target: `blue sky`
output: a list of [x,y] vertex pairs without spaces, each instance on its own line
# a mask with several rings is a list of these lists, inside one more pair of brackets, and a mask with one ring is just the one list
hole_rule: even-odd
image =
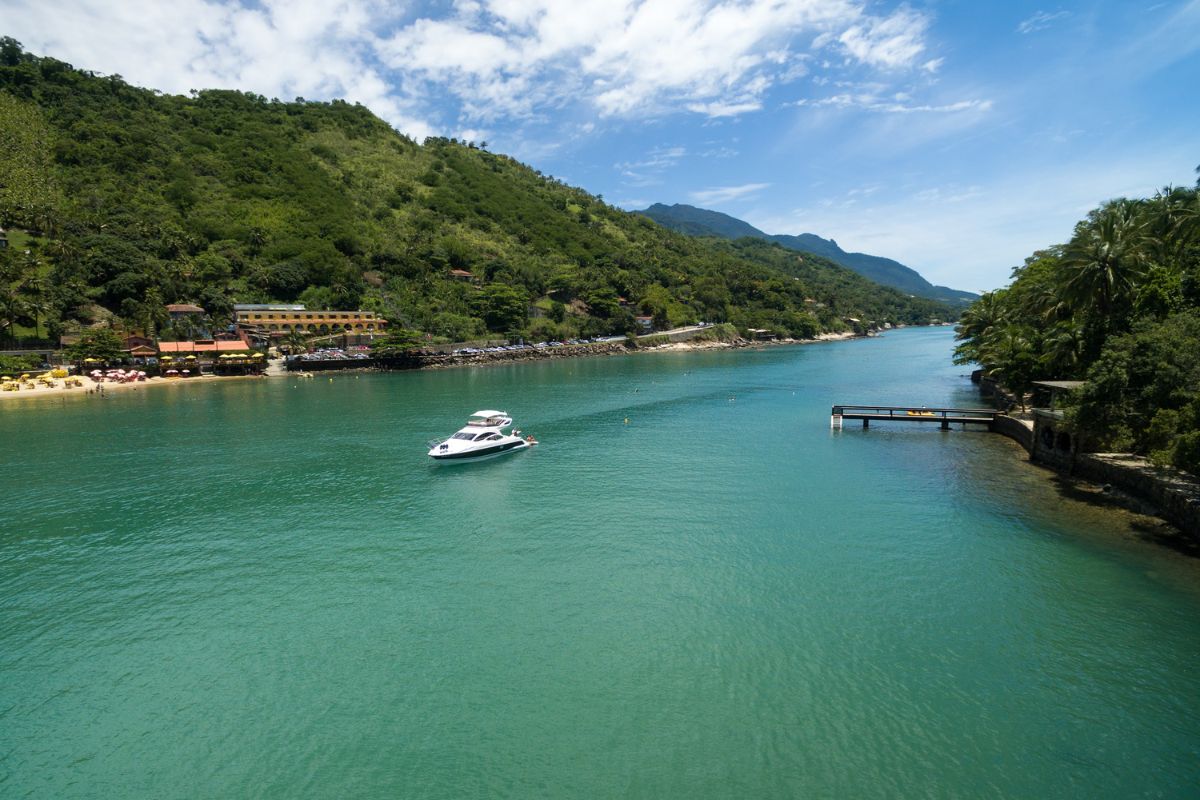
[[202,88],[238,88],[282,99],[347,99],[360,102],[418,140],[430,134],[477,140],[627,209],[678,202],[724,211],[771,233],[813,233],[836,240],[843,248],[896,258],[937,283],[970,290],[995,289],[1034,249],[1068,239],[1074,222],[1105,198],[1146,195],[1167,184],[1193,184],[1200,161],[1200,0],[1175,0],[1161,3],[811,0],[454,0],[421,3],[368,0],[175,0],[171,3],[100,0],[0,0],[0,29],[34,52],[174,94]]

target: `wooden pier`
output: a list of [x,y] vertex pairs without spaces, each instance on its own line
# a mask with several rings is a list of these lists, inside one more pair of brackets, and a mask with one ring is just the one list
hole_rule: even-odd
[[961,424],[964,428],[968,425],[983,425],[990,430],[1000,412],[992,409],[937,408],[905,406],[901,407],[869,405],[852,405],[838,404],[831,407],[831,428],[841,429],[845,420],[861,420],[863,429],[869,428],[871,421],[931,423],[938,423],[942,430],[949,430],[953,424]]

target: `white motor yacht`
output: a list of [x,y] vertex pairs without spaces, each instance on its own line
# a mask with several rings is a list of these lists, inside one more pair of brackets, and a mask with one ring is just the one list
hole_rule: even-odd
[[428,455],[438,461],[456,461],[479,460],[527,448],[536,443],[533,437],[522,438],[517,431],[509,431],[514,422],[505,411],[481,410],[472,414],[466,425],[447,439],[430,441]]

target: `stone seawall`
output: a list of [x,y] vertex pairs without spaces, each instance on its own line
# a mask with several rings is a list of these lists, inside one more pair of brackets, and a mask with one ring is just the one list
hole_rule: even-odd
[[1034,439],[1033,430],[1027,422],[1005,415],[997,415],[989,430],[1015,440],[1028,452],[1032,452]]
[[540,360],[602,355],[622,354],[631,352],[622,341],[579,345],[569,345],[541,348],[527,348],[519,350],[466,354],[436,353],[422,353],[417,355],[417,363],[413,365],[422,368],[438,368],[495,363]]
[[[1024,448],[1033,462],[1079,479],[1102,486],[1110,486],[1137,502],[1133,508],[1162,518],[1174,525],[1195,542],[1200,543],[1200,482],[1177,470],[1153,465],[1148,459],[1130,454],[1058,452],[1052,447],[1039,447],[1032,423],[1005,415],[998,415],[989,430],[1015,440]],[[1144,504],[1150,508],[1136,508],[1137,504]]]
[[1153,505],[1157,514],[1175,525],[1195,541],[1200,541],[1200,482],[1177,470],[1153,465],[1148,459],[1128,454],[1098,453],[1077,454],[1072,475],[1098,484],[1111,486]]

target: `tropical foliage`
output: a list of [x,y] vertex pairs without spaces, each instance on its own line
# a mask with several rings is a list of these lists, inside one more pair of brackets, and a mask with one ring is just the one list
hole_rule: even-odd
[[418,145],[360,106],[341,102],[285,101],[232,91],[199,90],[186,97],[164,95],[27,53],[12,39],[0,39],[0,224],[21,238],[0,272],[0,338],[55,336],[74,326],[110,322],[150,334],[187,337],[189,331],[170,331],[162,306],[180,301],[204,307],[210,330],[229,323],[233,303],[301,302],[312,308],[359,308],[379,313],[395,325],[443,340],[462,340],[492,335],[560,338],[635,330],[635,315],[650,315],[662,326],[707,319],[801,336],[849,327],[848,319],[914,324],[954,315],[945,305],[886,289],[824,259],[798,255],[766,242],[714,242],[682,236],[472,142],[435,138]]
[[1148,199],[1113,199],[1079,222],[1069,243],[1035,253],[1014,271],[1010,286],[986,294],[960,317],[956,358],[959,363],[977,362],[1021,398],[1035,379],[1086,379],[1086,384],[1072,402],[1071,415],[1096,446],[1151,454],[1157,459],[1200,473],[1200,193],[1197,188],[1167,187]]

